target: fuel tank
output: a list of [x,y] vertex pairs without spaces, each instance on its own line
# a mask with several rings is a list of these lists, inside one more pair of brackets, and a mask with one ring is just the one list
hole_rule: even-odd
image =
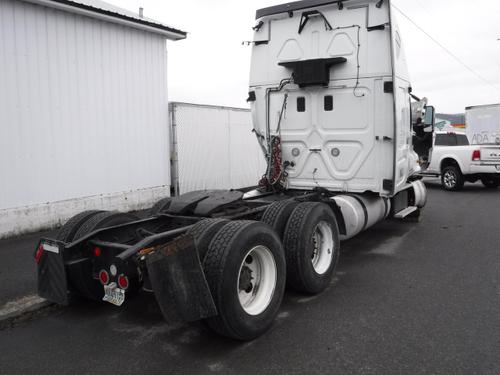
[[381,197],[369,195],[340,195],[332,198],[340,208],[344,219],[346,230],[346,235],[341,235],[340,239],[343,240],[349,239],[355,236],[361,232],[369,228],[388,217],[391,211],[391,203],[389,199]]

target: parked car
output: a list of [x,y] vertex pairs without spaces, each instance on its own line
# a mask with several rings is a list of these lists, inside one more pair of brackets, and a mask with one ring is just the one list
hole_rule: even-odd
[[450,132],[435,132],[433,139],[433,146],[429,165],[426,171],[421,174],[425,176],[440,176],[442,185],[445,190],[454,191],[460,190],[463,186],[465,182],[475,182],[479,180],[488,188],[496,188],[500,186],[500,145],[494,144],[470,145],[467,135],[465,134]]

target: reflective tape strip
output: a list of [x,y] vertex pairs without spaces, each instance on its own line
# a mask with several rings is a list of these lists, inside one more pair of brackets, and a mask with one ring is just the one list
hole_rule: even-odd
[[45,243],[43,243],[42,246],[45,252],[46,251],[54,253],[59,254],[59,248],[56,246]]

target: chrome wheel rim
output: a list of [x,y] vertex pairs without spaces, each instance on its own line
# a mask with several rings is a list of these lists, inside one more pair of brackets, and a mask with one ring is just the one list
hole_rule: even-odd
[[311,261],[314,269],[317,274],[321,275],[327,272],[332,263],[335,249],[334,247],[333,232],[330,225],[326,221],[321,221],[316,227],[313,233],[312,239],[313,245],[313,251],[311,255]]
[[239,301],[244,311],[250,315],[257,315],[263,312],[269,305],[272,299],[277,282],[277,269],[274,257],[270,250],[266,246],[259,245],[250,250],[243,259],[239,272],[237,293]]
[[452,188],[456,185],[457,181],[457,177],[455,173],[451,171],[447,171],[444,175],[444,182],[446,187],[448,188]]

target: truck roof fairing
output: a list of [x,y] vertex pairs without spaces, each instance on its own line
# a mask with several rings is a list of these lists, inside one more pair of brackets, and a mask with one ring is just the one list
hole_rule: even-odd
[[256,19],[258,19],[267,16],[288,12],[291,12],[308,8],[320,6],[337,3],[345,3],[351,0],[304,0],[302,1],[297,1],[264,8],[257,10],[256,15]]

